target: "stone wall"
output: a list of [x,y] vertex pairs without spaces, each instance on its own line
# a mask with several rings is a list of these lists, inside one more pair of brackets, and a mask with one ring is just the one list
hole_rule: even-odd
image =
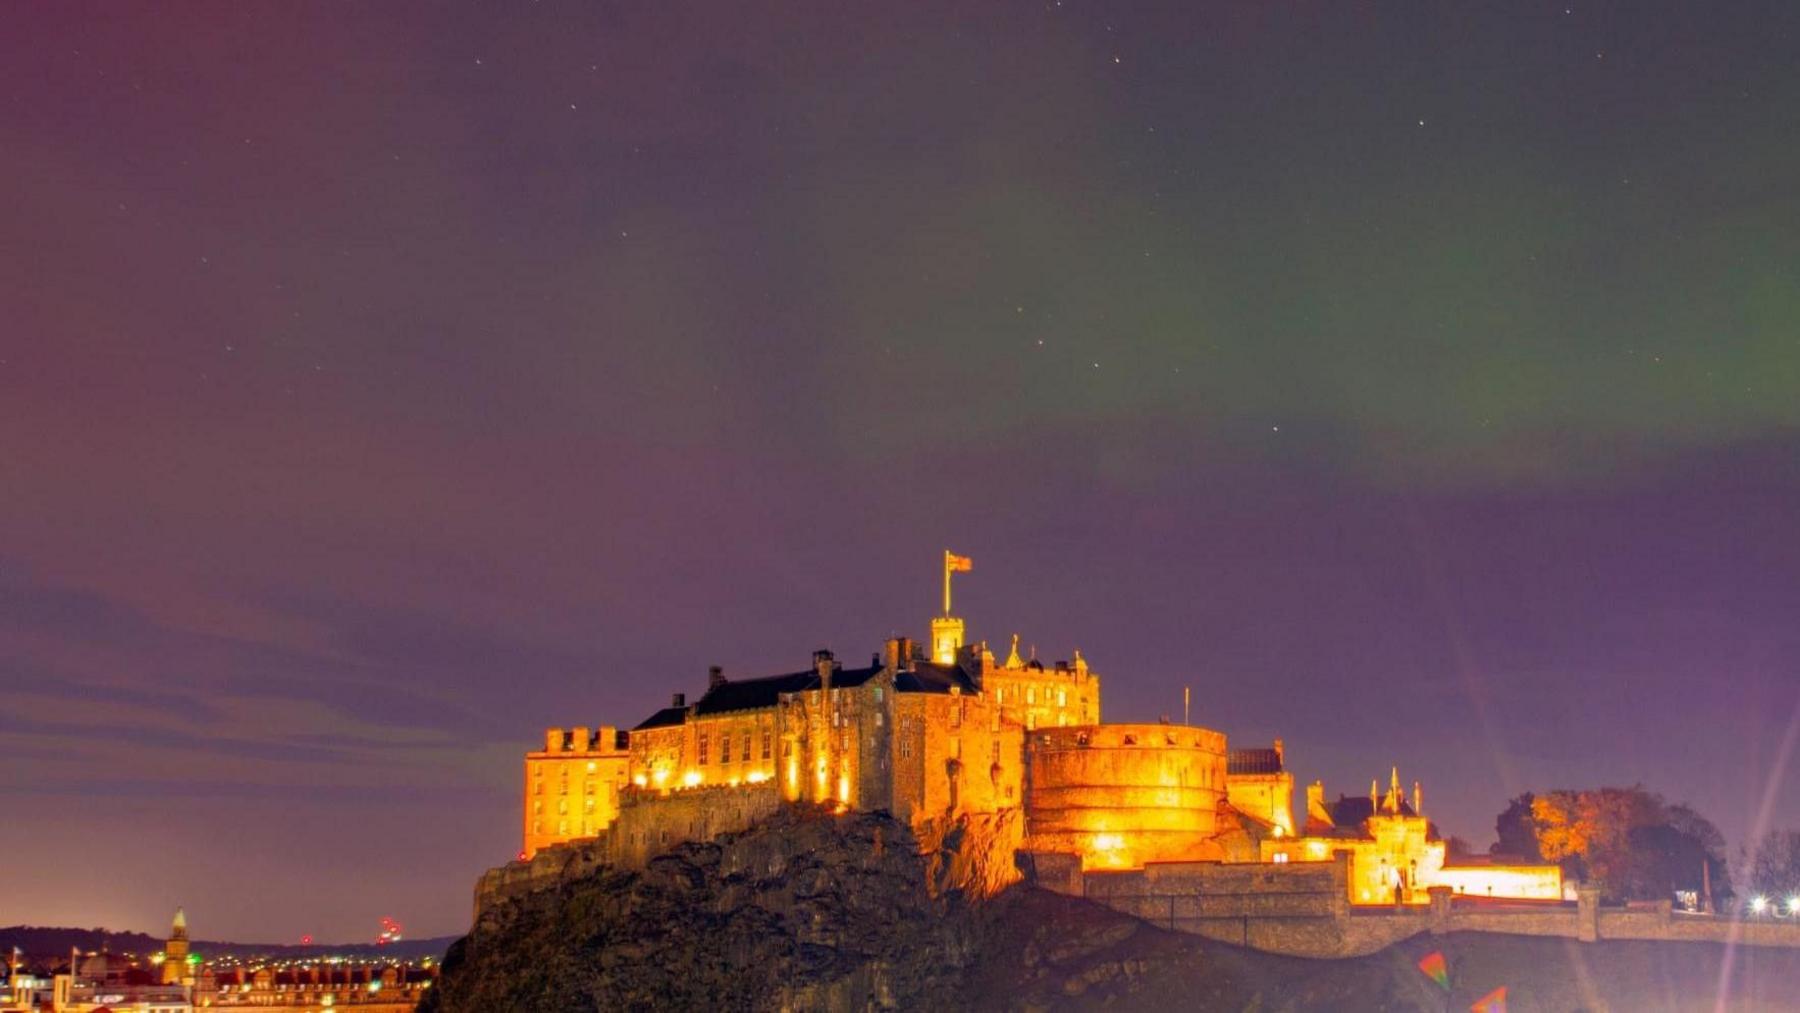
[[1595,940],[1697,941],[1800,948],[1800,923],[1754,922],[1674,913],[1667,902],[1647,908],[1602,909],[1596,890],[1583,889],[1577,902],[1492,901],[1455,895],[1445,886],[1431,889],[1428,907],[1365,908],[1349,905],[1346,887],[1350,878],[1348,855],[1330,863],[1230,864],[1203,862],[1148,863],[1143,869],[1127,871],[1084,870],[1076,855],[1027,852],[1020,863],[1031,883],[1045,890],[1080,897],[1164,928],[1264,951],[1316,958],[1335,958],[1368,954],[1420,933],[1473,932]]
[[614,824],[596,837],[562,843],[539,851],[528,860],[512,862],[488,871],[478,880],[475,902],[476,916],[496,899],[553,888],[560,883],[587,876],[601,868],[642,869],[651,858],[685,842],[709,839],[720,834],[744,830],[776,812],[782,805],[779,789],[773,781],[751,785],[703,787],[669,793],[627,792]]

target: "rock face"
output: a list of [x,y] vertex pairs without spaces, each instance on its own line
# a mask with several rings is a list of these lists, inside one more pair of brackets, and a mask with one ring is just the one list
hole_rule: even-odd
[[[976,904],[1015,875],[995,857],[1016,829],[996,820],[927,827],[924,852],[904,826],[880,814],[829,815],[790,808],[743,832],[673,849],[634,873],[572,863],[534,892],[498,896],[484,908],[471,934],[450,947],[440,980],[420,1008],[428,1013],[567,1013],[604,1010],[1059,1010],[1106,1009],[1461,1010],[1502,985],[1517,1008],[1793,1010],[1792,983],[1800,978],[1800,950],[1741,948],[1729,959],[1725,947],[1699,943],[1599,942],[1457,933],[1417,936],[1370,956],[1331,960],[1278,956],[1166,931],[1083,900],[1015,884]],[[1418,960],[1434,950],[1448,959],[1452,985],[1447,993],[1418,970]]]
[[973,955],[976,919],[960,892],[935,890],[915,842],[904,826],[880,814],[833,815],[787,809],[749,831],[679,847],[650,861],[644,872],[592,871],[537,893],[497,901],[485,908],[470,935],[450,949],[441,982],[423,1009],[454,1013],[607,1009],[858,1009],[954,1003],[955,992]]

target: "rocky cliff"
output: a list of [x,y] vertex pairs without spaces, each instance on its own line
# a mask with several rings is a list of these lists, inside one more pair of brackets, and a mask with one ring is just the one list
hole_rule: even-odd
[[[980,902],[971,897],[1011,877],[994,859],[1011,828],[981,822],[928,830],[925,854],[904,827],[881,815],[787,810],[744,832],[677,848],[635,873],[586,868],[536,892],[498,899],[486,907],[469,936],[450,947],[440,982],[421,1009],[435,1013],[572,1013],[591,1010],[1140,1009],[1394,1010],[1463,1009],[1501,985],[1518,1009],[1793,1009],[1792,982],[1800,979],[1800,951],[1741,949],[1728,961],[1724,947],[1702,944],[1566,941],[1461,933],[1413,938],[1372,956],[1340,960],[1285,958],[1164,931],[1089,903],[1016,885]],[[1418,958],[1435,949],[1448,957],[1450,988],[1443,990],[1416,969]]]
[[497,900],[485,907],[470,935],[451,948],[433,1007],[445,1011],[711,1008],[715,1009],[858,1008],[952,1002],[973,951],[976,919],[959,891],[938,889],[928,872],[960,864],[951,858],[926,863],[906,827],[878,814],[831,815],[813,810],[787,809],[748,831],[682,846],[651,860],[642,872],[593,870],[536,893]]

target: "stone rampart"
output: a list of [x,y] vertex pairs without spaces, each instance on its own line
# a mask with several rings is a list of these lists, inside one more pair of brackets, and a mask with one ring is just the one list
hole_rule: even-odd
[[488,871],[478,880],[475,899],[475,918],[496,900],[555,888],[559,884],[587,876],[604,867],[626,870],[643,869],[650,859],[686,841],[701,840],[746,829],[777,811],[783,803],[775,783],[691,788],[665,794],[635,791],[623,793],[618,817],[610,827],[595,837],[566,842],[540,850],[529,861],[515,861]]
[[1199,862],[1150,863],[1138,871],[1083,870],[1078,856],[1035,853],[1021,855],[1021,866],[1034,886],[1082,898],[1161,927],[1265,951],[1321,959],[1369,954],[1420,933],[1474,932],[1594,940],[1689,941],[1800,948],[1800,923],[1755,921],[1675,913],[1667,902],[1645,908],[1601,908],[1596,891],[1583,888],[1578,902],[1499,901],[1455,895],[1446,887],[1432,888],[1429,907],[1355,908],[1347,903],[1348,857],[1330,863],[1230,864]]

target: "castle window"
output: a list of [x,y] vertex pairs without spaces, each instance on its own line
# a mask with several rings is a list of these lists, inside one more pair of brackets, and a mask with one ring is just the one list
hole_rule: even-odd
[[772,734],[766,727],[761,734],[761,758],[767,760],[771,758]]
[[1286,864],[1290,857],[1285,853],[1276,853],[1271,857],[1274,864]]
[[567,820],[561,820],[558,824],[558,835],[567,835]]
[[567,802],[565,798],[564,800],[559,800],[558,809],[559,814],[565,814],[567,811]]
[[533,812],[537,814],[541,814],[543,807],[542,800],[533,802]]
[[532,827],[532,833],[535,835],[542,835],[542,820],[534,820]]
[[962,716],[962,704],[960,700],[954,700],[951,702],[950,715],[950,724],[952,728],[961,726]]
[[595,799],[590,798],[585,801],[585,808],[590,811],[594,809],[595,805]]
[[1057,703],[1059,707],[1066,706],[1066,690],[1059,688],[1057,692]]
[[1027,704],[1035,704],[1036,700],[1036,696],[1035,687],[1028,687],[1026,700]]
[[1004,689],[1005,688],[997,687],[995,693],[995,700],[996,704],[1003,704],[1005,696]]
[[540,795],[544,793],[544,784],[540,779],[535,786],[535,793]]
[[743,736],[743,742],[740,759],[744,762],[749,762],[751,759],[752,737],[750,732],[746,731]]
[[596,793],[596,782],[587,782],[585,788],[587,794],[592,795]]
[[878,686],[873,689],[873,698],[876,703],[881,703],[884,699],[884,688]]
[[586,767],[587,772],[591,774],[597,771],[597,761],[588,761]]
[[697,763],[704,766],[708,761],[708,737],[706,732],[700,732],[697,736]]
[[[731,759],[731,736],[729,732],[722,732],[720,738],[720,762],[727,765]],[[704,763],[704,759],[700,762]]]

